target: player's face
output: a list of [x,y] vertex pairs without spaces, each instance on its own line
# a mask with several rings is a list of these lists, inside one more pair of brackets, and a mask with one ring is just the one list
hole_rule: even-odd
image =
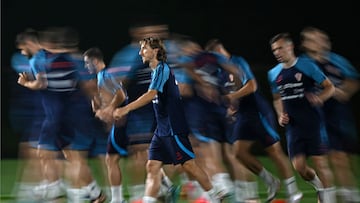
[[273,54],[277,60],[277,61],[281,63],[285,63],[290,60],[293,54],[293,47],[292,43],[288,42],[283,39],[280,39],[272,44],[271,47]]
[[142,58],[143,63],[147,63],[154,59],[155,53],[154,49],[153,49],[147,44],[143,44],[145,43],[141,44],[141,48],[140,49],[139,54]]
[[33,43],[29,41],[26,41],[22,44],[18,45],[18,49],[20,49],[21,53],[22,54],[28,57],[29,58],[30,58],[35,54],[33,50],[32,52],[32,48],[34,47],[34,43]]
[[18,48],[21,52],[21,54],[29,58],[31,58],[32,55],[29,50],[26,46],[27,45],[19,45]]
[[96,65],[95,65],[93,60],[92,60],[87,56],[84,57],[85,66],[89,71],[91,73],[96,73]]

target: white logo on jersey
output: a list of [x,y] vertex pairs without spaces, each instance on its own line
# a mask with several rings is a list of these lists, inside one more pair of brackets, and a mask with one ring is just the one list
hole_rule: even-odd
[[295,77],[297,81],[301,81],[302,77],[302,73],[297,73],[296,72]]

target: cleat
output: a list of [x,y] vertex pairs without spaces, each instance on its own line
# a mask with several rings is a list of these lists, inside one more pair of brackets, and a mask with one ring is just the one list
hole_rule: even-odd
[[90,201],[92,203],[101,203],[105,202],[106,198],[107,197],[103,194],[102,190],[97,198]]
[[291,195],[290,196],[287,201],[289,203],[299,203],[303,196],[303,193],[301,192],[297,192]]
[[280,188],[280,183],[279,179],[275,178],[277,179],[274,178],[274,180],[268,187],[268,196],[266,200],[267,203],[270,203],[275,197]]
[[178,199],[180,192],[180,188],[181,187],[177,186],[174,185],[170,187],[167,192],[165,196],[165,203],[176,203]]
[[35,198],[41,200],[49,201],[64,197],[65,197],[66,193],[64,186],[59,182],[55,182],[53,183],[45,183],[40,185],[33,188],[32,192]]

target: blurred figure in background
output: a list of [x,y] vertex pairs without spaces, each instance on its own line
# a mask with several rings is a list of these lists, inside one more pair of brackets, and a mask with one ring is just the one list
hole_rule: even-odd
[[343,202],[360,202],[360,197],[356,175],[352,168],[351,155],[359,155],[360,149],[355,119],[352,111],[350,102],[353,95],[359,90],[360,84],[360,74],[347,59],[331,51],[331,42],[328,35],[324,31],[314,27],[306,27],[301,32],[301,47],[304,52],[304,56],[315,61],[320,68],[335,86],[335,94],[328,100],[324,102],[323,108],[326,127],[329,138],[330,150],[329,155],[332,166],[338,187],[337,191]]
[[[16,189],[18,201],[31,201],[33,195],[32,192],[34,187],[39,184],[42,179],[41,176],[41,169],[39,160],[37,156],[37,147],[41,126],[44,119],[44,112],[41,103],[41,93],[38,91],[33,91],[21,86],[19,87],[11,103],[10,117],[14,124],[14,129],[19,132],[20,136],[19,151],[20,165],[18,173],[19,182]],[[18,52],[14,53],[11,60],[12,68],[19,74],[24,74],[31,80],[35,80],[34,70],[33,66],[36,55],[41,55],[43,52],[38,39],[38,32],[30,28],[16,35],[16,46],[19,50]]]
[[37,187],[36,195],[40,198],[46,200],[51,200],[57,197],[61,183],[61,178],[54,162],[60,150],[67,161],[65,169],[65,175],[69,183],[67,190],[67,195],[70,202],[81,202],[87,199],[96,202],[104,202],[106,198],[92,175],[87,162],[88,151],[93,141],[92,125],[93,117],[90,100],[94,93],[87,82],[88,71],[84,67],[83,58],[78,53],[78,34],[76,30],[68,27],[50,27],[40,33],[40,44],[45,50],[44,54],[36,58],[34,69],[35,79],[30,81],[26,74],[19,74],[18,83],[32,90],[41,90],[42,96],[42,106],[45,112],[45,118],[42,124],[38,146],[38,154],[41,162],[42,172],[45,180],[44,184]]
[[[170,63],[175,74],[176,79],[179,85],[180,92],[184,100],[184,106],[191,133],[191,140],[194,145],[194,149],[199,158],[197,161],[204,169],[215,185],[230,201],[234,199],[234,189],[229,172],[224,165],[223,157],[226,152],[224,150],[225,144],[229,142],[227,135],[228,125],[226,117],[227,113],[226,106],[221,102],[221,97],[224,92],[222,86],[225,81],[223,76],[229,71],[237,71],[236,67],[222,57],[203,50],[199,44],[189,38],[180,38],[177,41],[179,48],[179,58],[177,62]],[[199,188],[198,184],[192,180],[191,184],[194,192],[188,191],[190,198],[199,197],[196,192]],[[232,168],[237,162],[234,156],[233,162],[229,162]]]
[[114,109],[126,103],[127,97],[125,90],[123,89],[121,81],[116,76],[116,72],[112,72],[106,68],[106,65],[104,61],[102,51],[98,48],[94,47],[85,51],[83,55],[86,68],[88,68],[91,73],[95,72],[97,75],[97,89],[98,93],[93,100],[93,109],[96,113],[96,117],[100,118],[104,122],[104,127],[108,133],[108,142],[107,147],[106,162],[108,173],[108,179],[110,184],[111,194],[111,199],[110,203],[120,203],[125,201],[123,194],[122,181],[122,174],[119,163],[121,157],[127,156],[127,138],[125,134],[125,119],[115,122],[112,115]]
[[[226,117],[227,123],[227,136],[229,141],[223,144],[223,149],[224,163],[227,167],[234,183],[235,189],[235,198],[236,202],[245,202],[248,200],[256,202],[259,198],[258,189],[258,183],[256,178],[254,174],[249,170],[237,159],[233,144],[234,140],[234,128],[237,120],[236,115],[238,108],[238,102],[233,102],[228,104]],[[238,88],[234,78],[234,74],[229,74],[229,79],[224,85],[224,92],[229,93],[235,92]]]
[[[300,201],[302,194],[298,189],[291,164],[283,151],[280,141],[280,136],[276,131],[277,127],[276,123],[276,119],[271,106],[266,100],[259,89],[255,78],[246,60],[242,57],[233,55],[229,53],[218,39],[212,39],[207,44],[205,49],[222,55],[235,64],[236,64],[242,74],[239,78],[233,78],[236,88],[234,92],[224,95],[230,104],[235,104],[237,110],[236,115],[237,119],[234,125],[234,138],[235,140],[233,144],[236,157],[250,170],[261,178],[266,184],[268,188],[268,196],[266,201],[269,202],[273,200],[277,192],[280,188],[280,181],[263,166],[250,152],[251,146],[257,141],[259,141],[278,169],[278,173],[282,176],[286,190],[287,197],[287,201],[293,203]],[[258,197],[248,197],[245,200],[252,198]]]
[[[197,151],[199,144],[194,138],[192,133],[194,130],[192,118],[196,115],[196,112],[189,108],[190,101],[193,96],[193,90],[192,85],[193,81],[191,77],[187,74],[184,68],[178,66],[183,60],[186,56],[182,49],[182,42],[184,36],[178,36],[178,34],[170,34],[164,39],[164,43],[167,53],[167,62],[174,75],[179,89],[179,93],[182,99],[185,114],[191,133],[189,138],[193,147],[194,151],[198,158],[197,162],[200,164],[201,163],[199,155]],[[179,172],[180,178],[181,190],[180,194],[182,198],[186,199],[189,201],[195,201],[195,199],[200,198],[204,191],[194,177],[190,177],[182,168],[178,168],[177,172]]]
[[[305,180],[312,184],[318,192],[321,203],[331,203],[336,202],[335,188],[333,182],[333,175],[328,162],[328,147],[326,141],[327,137],[321,116],[321,105],[332,96],[335,90],[334,86],[331,82],[317,66],[310,60],[298,57],[294,54],[294,45],[289,33],[279,33],[270,39],[269,43],[273,54],[279,63],[268,72],[268,78],[273,95],[273,102],[278,118],[280,126],[286,127],[286,135],[288,152],[294,168],[301,176]],[[322,92],[313,92],[316,84],[322,86]],[[310,157],[314,166],[315,170],[308,165],[307,160]]]
[[[19,190],[19,198],[28,201],[32,199],[34,200],[38,191],[41,187],[36,187],[42,184],[42,173],[43,173],[40,160],[37,154],[37,150],[42,124],[45,118],[45,114],[44,109],[41,104],[42,102],[42,96],[41,91],[37,90],[34,91],[30,89],[26,88],[27,96],[21,99],[28,101],[27,105],[29,105],[25,111],[30,119],[27,123],[30,125],[25,130],[26,135],[21,139],[20,148],[20,157],[26,156],[29,160],[24,163],[23,176],[24,180],[31,183],[27,183],[21,184]],[[43,58],[45,51],[42,47],[39,41],[39,34],[36,30],[28,29],[18,34],[16,40],[16,44],[22,55],[27,57],[27,60],[19,58],[21,56],[14,57],[12,62],[13,66],[20,75],[25,77],[30,81],[36,81],[36,71],[37,65]],[[53,172],[58,174],[58,181],[56,185],[49,194],[50,198],[57,198],[65,195],[65,188],[62,181],[62,161],[60,156],[57,156],[54,160],[54,168],[57,170]]]
[[[259,199],[258,192],[258,188],[257,181],[254,176],[252,172],[249,170],[237,159],[234,146],[233,147],[234,139],[234,129],[236,122],[236,116],[238,109],[238,102],[234,100],[226,103],[227,111],[226,115],[227,127],[227,142],[222,143],[223,147],[223,151],[224,161],[232,177],[234,183],[235,191],[235,202],[246,202],[247,200],[251,200],[255,202]],[[234,79],[234,74],[229,73],[228,76],[224,77],[223,90],[224,95],[234,92],[239,88],[239,81]],[[213,43],[212,45],[213,40],[209,40],[205,45],[205,50],[212,53],[219,54],[218,52],[214,50]]]

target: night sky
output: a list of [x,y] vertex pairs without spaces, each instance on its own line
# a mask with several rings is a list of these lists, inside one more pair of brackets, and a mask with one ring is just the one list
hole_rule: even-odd
[[208,0],[117,0],[90,0],[86,1],[80,0],[2,0],[2,43],[1,47],[2,65],[7,65],[9,56],[14,49],[15,35],[29,26],[35,29],[41,29],[47,26],[60,25],[69,25],[75,27],[80,32],[81,42],[80,46],[83,50],[95,45],[103,49],[106,59],[110,58],[116,51],[128,42],[127,27],[137,19],[152,18],[168,24],[172,32],[189,35],[202,44],[212,37],[217,37],[223,40],[226,46],[232,51],[245,57],[252,63],[274,63],[267,41],[276,33],[286,31],[292,33],[296,41],[301,28],[308,25],[317,26],[328,32],[333,42],[333,49],[346,56],[358,65],[360,60],[355,50],[360,44],[360,32],[358,28],[360,16],[359,7],[355,6],[356,1],[326,1],[322,4],[317,1],[280,1],[262,0],[240,1]]
[[[271,37],[280,32],[290,32],[297,43],[299,34],[302,28],[309,25],[318,27],[324,30],[329,34],[333,44],[333,50],[349,59],[359,70],[360,60],[358,48],[360,44],[360,33],[359,28],[360,10],[356,1],[282,1],[260,0],[243,1],[203,0],[105,0],[57,0],[1,0],[1,75],[2,131],[8,127],[7,117],[8,99],[11,93],[8,87],[17,81],[8,76],[12,71],[9,67],[11,54],[16,50],[14,43],[16,34],[29,27],[40,30],[48,26],[60,26],[67,25],[76,28],[80,35],[80,49],[85,50],[93,46],[101,47],[105,55],[105,61],[108,63],[114,53],[129,42],[127,30],[129,26],[138,19],[154,19],[160,22],[168,24],[171,32],[187,35],[192,37],[202,45],[211,38],[215,37],[220,38],[232,53],[244,56],[253,68],[254,74],[259,77],[258,82],[264,85],[268,82],[264,78],[267,69],[271,68],[276,62],[271,53],[268,42]],[[358,92],[354,101],[360,101]],[[359,107],[356,108],[358,118],[360,118]]]

